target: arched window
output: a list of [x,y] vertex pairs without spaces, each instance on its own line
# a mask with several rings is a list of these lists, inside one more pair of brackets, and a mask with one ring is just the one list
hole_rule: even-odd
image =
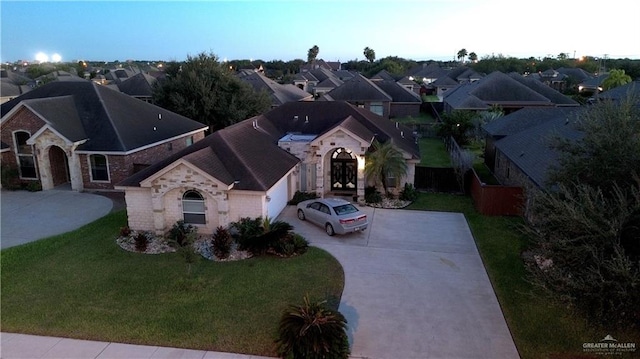
[[190,224],[206,224],[205,211],[204,199],[202,195],[198,192],[194,190],[190,190],[185,192],[182,199],[184,222]]
[[91,181],[109,181],[109,173],[108,168],[107,157],[103,155],[97,154],[93,154],[89,156],[91,175]]
[[18,131],[14,133],[14,137],[17,160],[18,160],[20,177],[27,179],[37,179],[36,164],[35,158],[33,153],[33,149],[31,145],[27,144],[27,140],[32,136],[28,132],[24,131]]

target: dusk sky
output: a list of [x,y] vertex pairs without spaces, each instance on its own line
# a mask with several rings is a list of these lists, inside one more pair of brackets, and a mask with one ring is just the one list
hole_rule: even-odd
[[640,59],[640,2],[628,0],[588,1],[558,0],[417,0],[381,1],[377,0],[187,1],[58,1],[38,2],[1,0],[0,5],[1,27],[0,58],[2,62],[22,60],[33,61],[39,52],[47,55],[60,54],[62,61],[167,60],[182,60],[202,52],[211,52],[222,60],[246,59],[279,60],[306,59],[308,49],[317,44],[320,50],[318,57],[330,61],[346,61],[364,58],[363,49],[367,46],[375,50],[376,58],[396,56],[417,60],[451,60],[462,47],[482,57],[490,54],[519,57],[544,57],[567,53],[569,57],[586,55],[599,57]]

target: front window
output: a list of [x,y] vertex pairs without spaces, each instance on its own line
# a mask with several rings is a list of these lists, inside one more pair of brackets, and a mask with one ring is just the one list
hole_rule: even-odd
[[186,138],[186,145],[189,146],[193,144],[194,143],[194,139],[193,136],[191,136]]
[[35,158],[33,153],[33,149],[31,145],[27,144],[27,140],[32,136],[27,132],[23,131],[19,131],[14,134],[14,138],[16,151],[17,161],[18,159],[20,177],[27,179],[37,179],[36,164]]
[[192,190],[185,192],[182,199],[184,222],[190,224],[206,224],[204,198],[199,192]]
[[94,154],[89,156],[91,169],[91,181],[109,181],[109,173],[108,168],[107,157],[103,155],[98,154]]

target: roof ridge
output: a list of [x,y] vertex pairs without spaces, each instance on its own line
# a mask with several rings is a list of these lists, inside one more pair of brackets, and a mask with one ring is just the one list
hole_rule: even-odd
[[[256,175],[252,166],[249,166],[247,162],[241,154],[242,153],[237,152],[235,147],[231,145],[228,139],[232,136],[223,136],[222,132],[232,132],[229,130],[236,130],[242,126],[238,126],[249,120],[248,119],[238,123],[232,128],[227,127],[220,130],[216,132],[224,145],[234,156],[247,171],[251,175],[252,179],[259,183],[262,188],[266,187],[266,185],[259,176]],[[223,161],[223,165],[227,171],[227,172],[231,173],[227,167]],[[250,120],[254,121],[255,117]]]
[[[122,150],[127,148],[124,143],[121,135],[118,128],[115,125],[113,119],[109,110],[106,105],[106,103],[102,96],[102,95],[98,89],[99,85],[94,82],[89,83],[91,84],[93,90],[96,94],[100,102],[101,106],[100,106],[105,113],[108,120],[113,130],[116,135],[118,142]],[[114,91],[106,88],[104,88],[110,91]]]

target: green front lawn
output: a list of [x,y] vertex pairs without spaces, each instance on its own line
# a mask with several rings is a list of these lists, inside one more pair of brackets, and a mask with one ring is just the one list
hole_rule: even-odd
[[22,246],[1,251],[1,325],[3,331],[76,338],[274,356],[276,331],[280,315],[287,305],[300,303],[306,293],[313,299],[331,298],[339,301],[344,285],[344,273],[338,261],[323,250],[313,247],[304,255],[287,259],[265,257],[222,263],[202,259],[193,265],[189,274],[183,259],[177,253],[150,255],[126,252],[115,243],[119,228],[126,223],[125,211],[107,216],[75,231]]
[[473,235],[518,350],[523,359],[532,358],[591,358],[583,353],[582,344],[586,342],[597,342],[609,333],[621,342],[638,340],[640,333],[618,328],[605,328],[591,324],[565,307],[552,303],[527,281],[526,270],[520,255],[528,247],[528,241],[518,228],[524,223],[520,217],[494,217],[481,215],[475,211],[470,197],[458,195],[431,193],[421,193],[419,199],[406,209],[458,212],[464,213]]

